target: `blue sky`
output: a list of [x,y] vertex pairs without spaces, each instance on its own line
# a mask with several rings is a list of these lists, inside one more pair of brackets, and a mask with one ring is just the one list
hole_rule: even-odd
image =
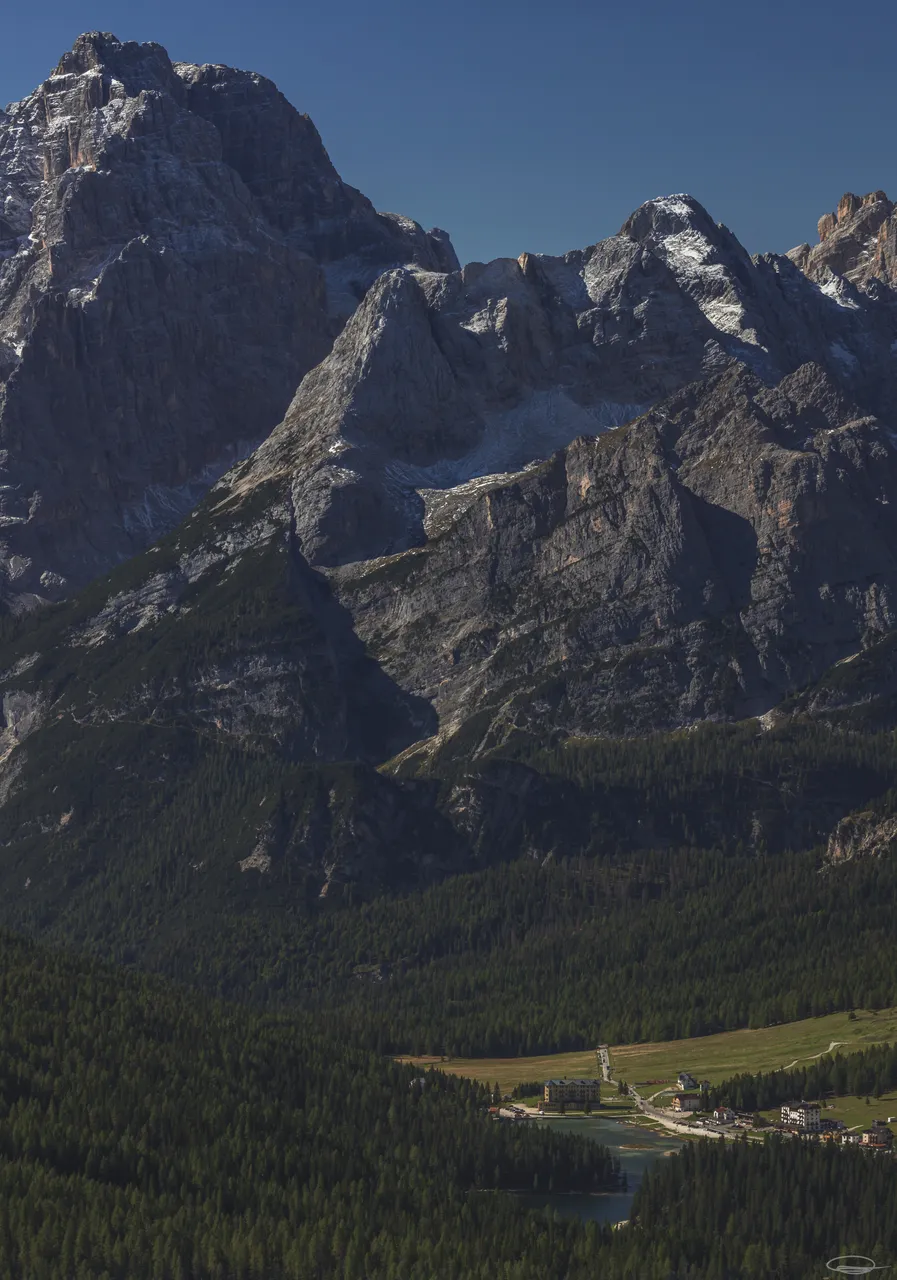
[[784,250],[815,235],[816,220],[848,189],[861,193],[881,187],[897,199],[897,147],[893,137],[892,58],[897,16],[892,0],[868,0],[858,9],[828,0],[757,0],[727,5],[700,0],[639,0],[638,5],[564,0],[465,0],[439,5],[419,0],[334,0],[312,3],[277,0],[158,0],[152,5],[121,0],[43,0],[39,7],[6,1],[0,63],[0,101],[16,100],[36,85],[82,29],[111,30],[122,39],[157,40],[178,60],[231,63],[271,76],[296,107],[311,114],[340,173],[381,207],[449,229],[462,260],[577,248],[615,232],[632,209],[654,195],[688,190],[753,251]]

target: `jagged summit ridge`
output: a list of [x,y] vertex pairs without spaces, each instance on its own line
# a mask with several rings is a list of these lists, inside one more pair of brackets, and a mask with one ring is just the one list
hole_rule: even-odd
[[820,286],[787,257],[768,255],[755,259],[689,195],[648,200],[609,240],[558,257],[527,253],[442,274],[409,267],[382,274],[326,359],[303,380],[284,420],[247,464],[223,479],[216,493],[235,503],[273,480],[288,487],[304,554],[315,564],[334,566],[391,554],[424,542],[433,505],[443,513],[464,508],[464,494],[446,502],[434,495],[530,468],[579,436],[595,435],[638,415],[663,396],[734,365],[746,367],[769,385],[810,361],[828,370],[833,380],[877,412],[894,401],[892,344],[897,338],[897,309],[884,298],[872,298],[830,271]]

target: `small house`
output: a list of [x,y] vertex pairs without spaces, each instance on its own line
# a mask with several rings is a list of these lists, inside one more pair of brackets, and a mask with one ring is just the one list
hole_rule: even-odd
[[882,1121],[874,1121],[871,1128],[863,1132],[861,1136],[861,1145],[881,1149],[889,1149],[893,1143],[893,1133]]
[[701,1109],[701,1100],[698,1094],[691,1093],[683,1093],[674,1094],[672,1101],[672,1107],[674,1111],[683,1113],[690,1112],[695,1112]]

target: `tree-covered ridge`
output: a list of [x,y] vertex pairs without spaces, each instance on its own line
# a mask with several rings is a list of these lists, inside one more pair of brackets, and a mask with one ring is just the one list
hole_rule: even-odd
[[629,861],[569,860],[539,865],[527,859],[447,881],[421,893],[290,918],[277,927],[261,912],[225,916],[217,937],[205,936],[203,970],[194,966],[195,939],[172,938],[167,960],[174,975],[191,982],[218,981],[224,993],[245,993],[256,1002],[297,1002],[346,1035],[383,1052],[515,1056],[591,1047],[597,1043],[670,1039],[793,1020],[854,1007],[887,1008],[897,999],[897,963],[890,943],[897,865],[887,858],[820,871],[817,857],[727,856],[672,850]]
[[155,980],[130,977],[6,937],[0,940],[0,983],[4,1012],[0,1033],[0,1274],[25,1280],[174,1278],[373,1277],[489,1274],[562,1276],[571,1250],[585,1248],[585,1234],[573,1228],[555,1231],[494,1190],[500,1187],[601,1189],[619,1184],[619,1168],[603,1148],[541,1129],[495,1123],[488,1116],[489,1093],[481,1086],[432,1073],[421,1087],[410,1070],[320,1036],[304,1019],[265,1016],[210,1001]]
[[[303,765],[195,735],[183,726],[131,724],[87,726],[60,720],[52,737],[25,741],[34,782],[15,781],[3,810],[0,923],[168,973],[221,994],[301,1002],[315,1008],[359,1006],[352,1024],[375,1046],[374,1022],[384,1013],[382,1045],[401,1050],[525,1053],[609,1040],[658,1039],[897,999],[886,946],[893,874],[887,861],[818,873],[819,853],[788,854],[787,834],[815,838],[871,793],[882,811],[890,807],[895,762],[892,735],[761,733],[747,726],[624,744],[560,744],[530,763],[495,764],[438,779],[393,780],[361,764]],[[422,853],[445,867],[461,839],[451,817],[461,803],[483,820],[468,844],[470,861],[484,868],[429,887],[374,896],[372,884],[334,881],[321,898],[321,866],[340,856],[413,884]],[[523,774],[523,799],[515,805],[506,767]],[[257,847],[263,856],[240,869]]]
[[825,1054],[814,1062],[786,1070],[758,1074],[743,1073],[723,1081],[710,1091],[714,1105],[725,1102],[736,1108],[754,1111],[770,1109],[797,1097],[812,1100],[844,1095],[880,1097],[897,1086],[897,1046],[884,1043],[852,1053]]
[[[643,1280],[743,1280],[802,1280],[826,1274],[826,1261],[836,1256],[861,1253],[885,1268],[897,1260],[897,1163],[890,1157],[827,1144],[822,1149],[786,1139],[773,1138],[762,1144],[708,1140],[686,1145],[676,1157],[659,1162],[647,1174],[637,1192],[632,1213],[633,1231],[616,1233],[624,1238],[613,1242],[618,1268],[630,1250],[624,1274]],[[607,1274],[621,1274],[612,1267]]]
[[[887,1007],[897,1002],[897,965],[890,942],[897,867],[887,856],[822,871],[813,854],[784,858],[668,850],[630,859],[549,861],[544,866],[527,859],[452,879],[419,893],[334,905],[310,895],[287,909],[272,885],[250,910],[221,884],[213,900],[185,886],[182,899],[145,935],[135,899],[136,868],[115,860],[101,938],[114,957],[156,966],[182,981],[263,1005],[303,1007],[355,1042],[385,1053],[530,1054],[593,1046],[600,1041],[660,1040],[791,1020],[853,1007]],[[170,862],[139,886],[144,897],[171,900],[179,885]],[[71,937],[96,939],[96,905],[85,899],[70,919]],[[30,907],[29,890],[20,892],[20,902]]]
[[[60,720],[53,737],[25,741],[36,782],[13,787],[5,805],[0,920],[24,931],[168,974],[221,995],[305,1007],[382,1052],[526,1054],[638,1039],[665,1039],[897,1001],[890,918],[897,872],[888,856],[821,871],[821,851],[788,854],[783,833],[823,827],[872,791],[880,813],[893,808],[894,745],[891,735],[850,735],[819,729],[762,733],[748,725],[623,744],[559,744],[521,762],[491,764],[438,779],[392,780],[361,764],[307,766],[195,735],[181,725],[85,725]],[[337,846],[390,876],[413,876],[419,852],[448,859],[458,835],[449,818],[458,797],[485,817],[469,849],[483,868],[413,891],[374,894],[371,885],[334,882],[321,898],[319,868]],[[515,810],[505,791],[506,767],[525,773],[523,800]],[[502,838],[525,856],[507,862]],[[261,844],[261,861],[240,867]]]
[[[897,739],[891,730],[833,729],[805,716],[772,728],[755,721],[624,741],[571,740],[544,743],[521,734],[498,754],[474,761],[451,754],[379,770],[360,760],[323,764],[295,759],[295,742],[248,730],[240,741],[216,724],[210,689],[197,691],[197,673],[220,666],[232,642],[251,652],[262,635],[295,649],[305,621],[325,618],[326,609],[309,582],[293,597],[275,567],[288,552],[279,545],[237,567],[183,623],[122,631],[110,643],[67,648],[64,640],[102,612],[109,585],[96,584],[75,601],[13,625],[0,651],[9,688],[53,688],[53,712],[6,757],[5,802],[0,810],[0,925],[165,973],[222,995],[302,1006],[383,1052],[534,1053],[616,1040],[661,1039],[897,1001],[897,972],[888,957],[895,874],[888,860],[819,873],[819,848],[842,816],[861,807],[893,810]],[[862,701],[892,648],[886,640],[831,674],[829,684]],[[91,691],[117,697],[137,685],[165,695],[113,722]],[[148,558],[165,574],[195,549],[189,523]],[[121,597],[133,586],[124,565],[113,582]]]

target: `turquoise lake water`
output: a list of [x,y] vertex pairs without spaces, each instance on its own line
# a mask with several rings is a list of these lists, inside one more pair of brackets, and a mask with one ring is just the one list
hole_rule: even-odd
[[610,1119],[593,1116],[580,1118],[561,1117],[539,1120],[534,1123],[550,1125],[557,1130],[579,1134],[605,1145],[618,1157],[628,1179],[627,1191],[593,1195],[572,1193],[521,1193],[520,1198],[531,1208],[553,1207],[560,1215],[605,1223],[627,1220],[635,1192],[646,1170],[658,1160],[681,1148],[683,1142],[674,1136],[656,1133]]

